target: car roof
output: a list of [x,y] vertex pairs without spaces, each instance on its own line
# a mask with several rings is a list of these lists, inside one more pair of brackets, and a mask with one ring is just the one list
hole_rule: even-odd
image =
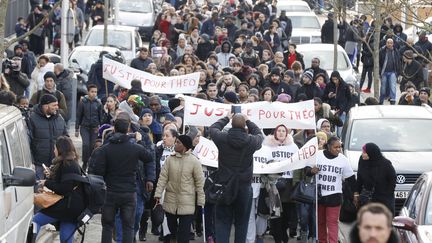
[[80,51],[93,51],[97,52],[104,51],[104,50],[109,52],[113,52],[113,53],[119,50],[118,48],[112,47],[106,46],[108,47],[100,46],[78,46],[74,48],[73,52]]
[[[110,30],[114,30],[131,31],[135,31],[136,29],[137,28],[132,26],[118,25],[107,25],[107,28]],[[104,25],[96,25],[92,27],[91,30],[94,29],[104,29]]]
[[277,6],[288,6],[295,5],[306,6],[310,6],[304,1],[300,1],[294,0],[292,1],[278,1]]
[[287,17],[292,16],[313,16],[318,18],[316,14],[313,12],[286,12],[286,16],[289,16]]
[[432,119],[432,108],[428,106],[422,106],[400,105],[369,105],[367,106],[358,106],[351,108],[350,113],[350,119],[375,119],[380,118],[389,119],[394,118],[409,119],[407,118],[416,119]]
[[[317,51],[328,50],[333,51],[334,45],[332,44],[301,44],[297,45],[297,51],[300,52],[310,52]],[[338,51],[343,51],[344,49],[339,44],[338,47]]]

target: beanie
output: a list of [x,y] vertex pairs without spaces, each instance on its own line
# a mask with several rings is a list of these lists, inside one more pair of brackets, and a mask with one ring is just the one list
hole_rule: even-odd
[[233,44],[233,49],[240,48],[242,47],[240,43],[236,42]]
[[192,143],[192,139],[189,136],[185,135],[181,135],[178,137],[178,141],[179,139],[180,141],[184,146],[188,150],[192,148],[193,147]]
[[46,78],[52,78],[55,82],[56,80],[56,76],[53,72],[49,71],[47,72],[46,72],[44,76],[44,80],[48,79]]
[[281,76],[279,75],[281,75],[280,70],[278,67],[276,67],[272,69],[270,75],[270,76],[275,75]]
[[148,108],[143,108],[145,109],[142,109],[141,113],[141,117],[144,115],[149,113],[150,114],[153,116],[153,114],[152,110]]
[[313,78],[314,74],[312,70],[306,70],[303,74],[303,76],[307,77],[311,80],[313,80]]
[[276,101],[282,102],[285,103],[289,103],[291,101],[291,97],[290,95],[285,93],[282,93],[278,95]]
[[229,91],[225,93],[224,96],[224,97],[228,102],[236,104],[238,103],[238,99],[236,93],[232,92],[233,91]]
[[430,97],[430,89],[428,87],[424,87],[420,89],[419,92],[419,93],[423,92],[427,93],[428,97]]
[[285,71],[284,75],[285,73],[285,77],[288,76],[292,79],[294,79],[294,72],[292,70],[289,70]]
[[39,102],[40,105],[44,105],[56,102],[58,102],[58,100],[54,95],[48,94],[46,94],[42,96]]

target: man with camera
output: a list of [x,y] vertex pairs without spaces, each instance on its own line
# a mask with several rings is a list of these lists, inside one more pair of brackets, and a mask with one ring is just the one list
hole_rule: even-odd
[[15,57],[11,59],[13,60],[6,59],[3,63],[3,69],[2,67],[4,77],[10,86],[10,90],[16,94],[17,96],[21,96],[25,94],[24,93],[26,89],[30,84],[30,82],[28,78],[25,74],[20,71],[21,69],[21,58],[17,57]]

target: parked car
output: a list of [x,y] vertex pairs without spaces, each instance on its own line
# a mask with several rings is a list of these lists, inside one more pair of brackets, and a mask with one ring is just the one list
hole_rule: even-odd
[[124,61],[125,58],[119,49],[114,47],[92,46],[80,46],[73,49],[70,54],[68,60],[70,67],[74,69],[80,68],[87,74],[90,70],[91,66],[99,59],[100,52],[105,51],[114,56],[119,55]]
[[378,105],[373,106],[358,106],[351,108],[343,128],[341,136],[344,146],[344,153],[348,158],[354,171],[357,170],[359,158],[362,152],[362,146],[368,142],[372,142],[378,145],[386,158],[391,161],[395,169],[397,176],[395,192],[396,204],[396,211],[400,210],[411,189],[416,181],[423,172],[432,170],[432,164],[431,160],[432,156],[432,130],[428,128],[432,127],[432,109],[428,106]]
[[321,43],[321,26],[319,20],[317,16],[314,12],[287,12],[286,15],[291,19],[292,23],[293,30],[292,31],[292,35],[290,40],[292,43],[299,44],[317,43]]
[[432,242],[432,196],[431,192],[432,184],[432,172],[424,172],[417,180],[410,192],[407,199],[399,215],[393,219],[393,225],[398,231],[402,243],[408,242],[425,243]]
[[[142,41],[140,36],[136,28],[130,26],[112,25],[108,25],[108,41],[107,45],[110,47],[114,47],[119,49],[122,53],[128,63],[134,58],[136,57],[136,53],[138,52],[138,48],[142,47]],[[90,29],[83,42],[83,46],[104,46],[104,25],[96,25]]]
[[[312,59],[316,57],[320,58],[320,67],[328,72],[329,77],[333,71],[334,53],[334,44],[305,44],[297,46],[297,51],[303,55],[303,59],[306,67],[310,67]],[[337,50],[338,59],[337,65],[337,69],[341,75],[342,78],[348,83],[353,84],[358,90],[358,76],[354,70],[350,61],[345,51],[342,47],[338,45]]]
[[304,1],[292,0],[294,1],[278,1],[276,6],[277,8],[277,16],[279,16],[281,11],[284,10],[287,12],[311,12],[311,9],[308,4]]
[[35,173],[32,167],[32,161],[27,133],[27,127],[20,110],[13,106],[0,105],[0,180],[0,242],[6,242],[23,243],[27,241],[30,227],[32,220],[34,207],[33,203],[35,179]]
[[119,24],[124,25],[137,27],[140,35],[143,40],[150,40],[152,33],[152,29],[156,20],[157,14],[154,1],[130,0],[119,0]]

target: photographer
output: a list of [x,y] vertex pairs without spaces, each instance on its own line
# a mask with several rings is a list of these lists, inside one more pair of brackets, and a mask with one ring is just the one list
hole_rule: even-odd
[[25,74],[20,71],[21,69],[21,58],[17,57],[15,57],[11,60],[7,59],[3,62],[3,75],[10,87],[10,90],[16,94],[18,96],[24,95],[24,93],[26,89],[30,84],[30,82],[26,74]]

